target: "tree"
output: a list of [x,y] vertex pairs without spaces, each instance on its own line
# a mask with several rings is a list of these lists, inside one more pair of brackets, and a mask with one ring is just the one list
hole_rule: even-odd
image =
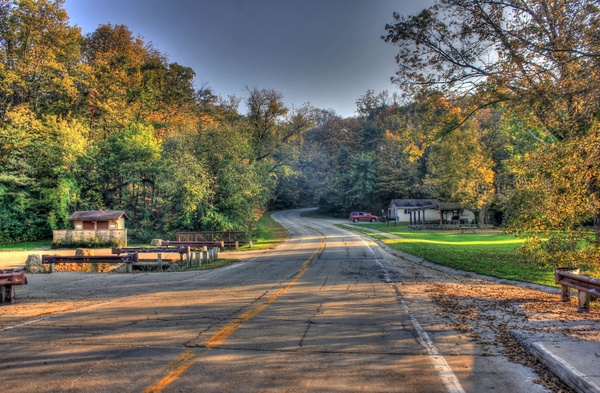
[[426,187],[430,188],[430,194],[442,200],[458,202],[463,206],[478,213],[478,225],[485,224],[488,209],[494,200],[495,192],[495,178],[494,163],[482,142],[482,132],[473,123],[468,123],[433,145],[427,160],[428,174],[424,182]]
[[77,99],[78,92],[76,87],[80,72],[79,67],[80,56],[79,45],[80,32],[79,28],[69,26],[67,13],[62,6],[64,0],[51,1],[47,0],[1,0],[0,5],[0,121],[4,120],[7,112],[20,105],[27,105],[35,114],[68,114]]
[[[416,15],[405,18],[394,13],[394,22],[386,26],[385,41],[397,45],[399,49],[396,59],[399,66],[395,81],[409,93],[426,93],[434,87],[454,99],[462,98],[467,109],[455,122],[454,130],[479,110],[500,103],[504,104],[508,113],[519,118],[526,128],[538,128],[548,135],[551,142],[558,151],[567,152],[574,141],[588,138],[599,115],[600,88],[600,37],[597,33],[600,23],[600,8],[596,0],[558,0],[550,2],[541,0],[438,0],[435,5]],[[600,199],[600,182],[595,171],[586,170],[593,165],[594,152],[592,148],[582,151],[579,172],[587,174],[578,188],[584,187],[591,202],[588,206],[588,213],[594,217],[596,238],[600,240],[600,204],[593,202]],[[551,165],[554,177],[566,177],[571,174],[560,168]],[[586,219],[586,215],[579,215],[580,224]],[[529,167],[543,170],[537,164]],[[562,199],[562,203],[572,203],[567,199]]]
[[252,130],[252,139],[255,152],[255,160],[260,161],[272,156],[275,153],[278,143],[282,139],[282,135],[281,123],[284,116],[289,113],[282,100],[284,95],[272,89],[263,89],[253,88],[248,90],[249,96],[246,101],[248,108],[248,117]]
[[499,102],[510,102],[511,107],[529,113],[558,140],[585,132],[597,114],[596,105],[600,97],[600,76],[597,72],[600,44],[598,34],[600,10],[596,0],[558,0],[551,2],[541,0],[439,0],[436,4],[417,15],[406,18],[394,13],[395,22],[386,26],[387,34],[383,39],[398,46],[400,51],[396,57],[399,68],[394,80],[402,88],[415,92],[434,88],[455,96],[476,96],[475,110]]

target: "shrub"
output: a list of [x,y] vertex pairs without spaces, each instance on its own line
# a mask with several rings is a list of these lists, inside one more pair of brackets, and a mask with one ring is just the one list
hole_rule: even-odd
[[525,263],[529,263],[544,268],[571,267],[579,267],[584,269],[597,270],[600,268],[600,250],[597,245],[586,240],[584,234],[578,231],[571,231],[573,232],[551,234],[547,239],[542,239],[537,235],[530,236],[520,248],[519,253]]
[[69,249],[84,248],[103,248],[122,247],[123,243],[116,240],[103,241],[96,237],[94,237],[88,240],[78,240],[70,242],[66,242],[63,240],[59,240],[52,242],[51,247],[53,249],[65,248]]

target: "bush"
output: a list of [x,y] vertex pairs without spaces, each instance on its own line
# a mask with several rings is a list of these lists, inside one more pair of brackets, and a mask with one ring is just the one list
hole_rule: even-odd
[[587,241],[581,232],[573,231],[574,232],[552,234],[546,239],[542,239],[537,235],[530,236],[520,248],[519,253],[525,263],[529,263],[544,268],[571,267],[578,267],[595,271],[600,268],[600,250],[597,245]]

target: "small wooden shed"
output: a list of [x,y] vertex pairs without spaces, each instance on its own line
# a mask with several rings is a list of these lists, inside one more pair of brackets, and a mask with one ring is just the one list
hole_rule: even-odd
[[129,219],[124,211],[108,210],[102,211],[75,211],[68,219],[73,222],[75,230],[112,230],[125,229],[125,219]]

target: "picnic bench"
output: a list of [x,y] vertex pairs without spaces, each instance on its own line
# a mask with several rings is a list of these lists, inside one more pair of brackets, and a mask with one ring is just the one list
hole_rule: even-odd
[[571,293],[571,288],[578,290],[578,312],[589,312],[590,308],[591,296],[598,298],[600,297],[600,279],[593,278],[586,275],[578,274],[578,269],[564,268],[557,268],[555,271],[555,283],[561,285],[561,301],[566,302],[570,301]]
[[27,279],[25,275],[25,271],[20,269],[5,269],[0,271],[0,303],[13,303],[15,299],[15,292],[14,285],[23,285],[27,284]]
[[475,225],[463,225],[461,226],[460,227],[461,233],[465,233],[467,231],[472,231],[472,233],[476,233],[478,231],[478,227]]
[[54,273],[54,266],[58,263],[119,263],[117,264],[126,263],[126,272],[132,272],[132,264],[139,261],[138,253],[131,253],[121,256],[118,255],[114,256],[70,256],[48,255],[42,255],[42,264],[48,264],[50,269],[50,273]]

